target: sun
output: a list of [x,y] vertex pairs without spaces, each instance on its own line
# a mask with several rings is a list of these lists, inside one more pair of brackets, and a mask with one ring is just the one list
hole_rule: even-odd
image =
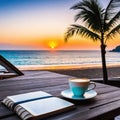
[[48,45],[51,49],[55,49],[58,45],[59,44],[55,41],[50,41],[48,44]]

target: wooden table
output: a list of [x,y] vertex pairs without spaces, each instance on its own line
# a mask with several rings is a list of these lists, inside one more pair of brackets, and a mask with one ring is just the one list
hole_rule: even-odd
[[[75,101],[67,99],[65,99],[72,102],[76,105],[76,109],[65,112],[58,115],[55,115],[45,119],[46,120],[89,120],[87,119],[96,120],[107,120],[111,119],[116,116],[120,114],[120,88],[115,87],[103,84],[97,83],[96,82],[97,85],[96,90],[98,94],[95,98],[90,100],[84,101]],[[14,77],[16,78],[11,78],[3,80],[0,80],[0,101],[2,101],[6,96],[11,95],[23,93],[41,90],[50,93],[55,96],[57,96],[64,99],[60,94],[62,90],[68,89],[68,79],[72,76],[63,75],[50,72],[46,71],[24,71],[25,76]],[[13,112],[6,108],[5,106],[0,103],[0,120],[20,120],[18,116]]]

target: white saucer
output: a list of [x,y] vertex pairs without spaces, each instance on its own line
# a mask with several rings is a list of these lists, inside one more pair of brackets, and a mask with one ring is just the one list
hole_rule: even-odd
[[63,91],[62,90],[61,94],[63,97],[75,100],[87,100],[93,98],[97,95],[97,92],[94,90],[92,90],[85,92],[84,96],[78,97],[73,95],[73,94],[70,89],[68,89]]

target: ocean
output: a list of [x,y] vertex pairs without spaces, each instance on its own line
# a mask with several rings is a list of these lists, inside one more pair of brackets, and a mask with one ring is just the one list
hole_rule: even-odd
[[[95,64],[93,65],[101,64],[101,56],[100,51],[81,50],[77,51],[44,51],[38,50],[40,51],[27,50],[29,51],[23,50],[1,50],[0,53],[0,55],[4,56],[6,59],[16,66],[36,66],[40,65],[42,66],[49,65],[90,65]],[[120,52],[107,52],[106,55],[106,60],[107,64],[120,64]]]

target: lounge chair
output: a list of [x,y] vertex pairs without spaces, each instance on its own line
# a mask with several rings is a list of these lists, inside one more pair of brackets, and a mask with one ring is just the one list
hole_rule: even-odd
[[7,71],[1,72],[0,75],[0,79],[2,79],[16,76],[24,75],[21,71],[12,64],[1,55],[0,56],[0,65],[4,67]]

